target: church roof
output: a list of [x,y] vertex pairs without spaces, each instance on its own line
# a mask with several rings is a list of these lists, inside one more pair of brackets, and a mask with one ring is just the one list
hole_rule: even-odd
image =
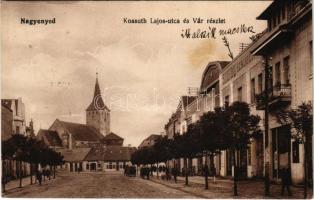
[[94,127],[83,124],[69,122],[61,121],[57,119],[56,121],[57,121],[70,133],[75,140],[82,141],[99,141],[103,139],[104,137],[102,134],[97,131]]
[[96,77],[96,80],[94,94],[93,99],[91,103],[86,110],[88,111],[99,110],[109,110],[105,104],[102,98],[100,88],[98,81],[98,77]]
[[56,131],[55,131],[40,129],[37,135],[37,138],[42,141],[48,146],[58,146],[62,147],[62,142],[59,136]]
[[109,134],[105,136],[103,140],[123,140],[125,139],[112,132],[110,133]]

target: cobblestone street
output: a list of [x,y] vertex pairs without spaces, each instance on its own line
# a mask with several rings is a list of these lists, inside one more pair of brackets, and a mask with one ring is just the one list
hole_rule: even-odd
[[22,188],[9,189],[3,196],[6,197],[45,198],[69,198],[73,197],[78,198],[145,198],[198,198],[191,194],[156,183],[136,177],[124,177],[121,173],[107,172],[106,173],[100,172],[72,173],[63,171],[58,173],[57,178],[53,180],[44,182],[42,186],[36,185],[28,185]]
[[[8,191],[2,196],[7,197],[24,197],[28,198],[32,197],[39,198],[78,198],[82,197],[89,198],[233,198],[232,186],[232,181],[228,179],[217,179],[216,185],[210,178],[209,183],[209,190],[204,190],[203,177],[190,177],[189,187],[184,185],[184,177],[178,177],[178,182],[176,185],[173,180],[167,181],[153,177],[149,180],[142,179],[138,177],[127,177],[122,175],[121,172],[95,172],[73,173],[63,171],[59,171],[56,179],[43,182],[43,186],[35,185],[29,185],[29,178],[23,179],[23,188],[18,188],[18,180],[9,183]],[[264,199],[263,192],[263,181],[239,181],[239,196],[236,198],[260,198]],[[272,185],[271,190],[271,198],[302,198],[302,188],[298,187],[292,187],[293,196],[289,197],[286,195],[280,197],[280,185]],[[308,190],[309,198],[311,198],[312,190]],[[14,183],[17,186],[13,187]]]

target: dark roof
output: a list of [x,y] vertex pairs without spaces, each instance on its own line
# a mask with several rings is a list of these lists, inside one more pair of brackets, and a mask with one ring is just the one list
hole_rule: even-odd
[[131,157],[132,153],[137,149],[134,147],[128,147],[112,146],[108,146],[106,149],[104,156],[104,161],[130,161],[131,159]]
[[37,138],[42,141],[48,146],[58,146],[62,147],[62,142],[57,132],[49,130],[40,129],[37,135]]
[[9,108],[11,108],[12,102],[12,100],[10,99],[2,99],[1,101],[2,105],[7,106]]
[[255,19],[264,20],[265,20],[269,18],[272,14],[272,13],[276,13],[278,10],[286,0],[274,0],[258,17]]
[[202,93],[207,92],[208,88],[209,88],[215,83],[219,80],[219,75],[222,70],[231,62],[227,61],[215,61],[213,62],[209,62],[206,67],[204,71],[203,71],[201,83],[200,90]]
[[182,96],[182,101],[184,108],[185,108],[194,101],[197,97],[198,96]]
[[106,105],[105,105],[103,100],[101,96],[101,93],[98,81],[98,78],[96,78],[95,88],[94,93],[93,99],[91,103],[86,110],[88,111],[99,110],[109,110]]
[[2,100],[2,109],[4,109],[4,108],[11,112],[13,112],[9,105],[8,105],[4,103],[3,102]]
[[72,134],[72,136],[75,140],[82,141],[99,141],[103,139],[104,137],[102,134],[97,131],[94,127],[83,124],[74,123],[70,122],[61,121],[57,119],[64,128]]
[[103,140],[123,140],[125,139],[112,132],[110,133],[109,134],[105,136]]
[[90,152],[91,148],[73,148],[72,150],[66,149],[60,149],[56,151],[60,152],[64,157],[64,160],[69,162],[78,161],[83,161],[84,159],[87,155]]
[[99,161],[104,159],[105,149],[106,148],[92,148],[85,157],[84,160],[89,161]]
[[104,161],[130,161],[131,159],[132,152],[133,153],[136,149],[135,147],[131,147],[111,146],[106,146],[108,147],[96,148],[92,148],[88,153],[84,159],[84,160],[89,161],[103,160]]
[[146,147],[144,146],[148,146],[151,144],[146,144],[150,141],[156,141],[157,139],[163,137],[161,135],[153,134],[150,135],[150,136],[143,140],[139,146],[139,148]]

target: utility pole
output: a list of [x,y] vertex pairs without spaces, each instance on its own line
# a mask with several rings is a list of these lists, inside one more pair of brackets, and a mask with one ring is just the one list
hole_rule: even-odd
[[[270,76],[269,69],[269,61],[267,57],[264,57],[265,63],[265,84],[264,82],[265,87],[264,92],[265,92],[264,97],[264,107],[265,105],[264,115],[265,141],[265,148],[266,146],[266,140],[268,144],[269,138],[265,138],[270,136],[269,135],[268,133],[269,131],[269,121],[268,116],[269,110],[268,106],[269,96],[269,88],[268,84]],[[266,161],[265,166],[265,175],[264,182],[265,192],[265,196],[270,196],[270,189],[269,170],[269,158],[265,158]],[[265,150],[264,152],[266,152],[266,147]]]

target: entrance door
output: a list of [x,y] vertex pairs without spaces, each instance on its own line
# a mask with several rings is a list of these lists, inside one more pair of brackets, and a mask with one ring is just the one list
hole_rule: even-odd
[[260,137],[256,139],[256,156],[257,168],[256,175],[257,177],[262,178],[263,176],[264,157],[263,146],[263,137]]
[[116,162],[116,170],[119,171],[119,162]]
[[73,163],[70,163],[70,172],[74,171],[73,170]]
[[90,170],[92,171],[96,171],[96,163],[91,163],[90,166]]
[[280,169],[285,167],[286,168],[290,168],[290,154],[291,134],[290,127],[288,126],[283,126],[276,128],[272,129],[272,166],[273,164],[272,170],[273,174],[273,178],[279,179]]
[[227,164],[226,162],[227,168],[227,176],[231,176],[232,174],[232,166],[233,164],[231,151],[230,150],[226,150],[226,156]]
[[238,169],[238,178],[247,178],[247,151],[248,150],[244,149],[238,152],[237,153],[237,158],[238,162],[237,163],[239,164]]

